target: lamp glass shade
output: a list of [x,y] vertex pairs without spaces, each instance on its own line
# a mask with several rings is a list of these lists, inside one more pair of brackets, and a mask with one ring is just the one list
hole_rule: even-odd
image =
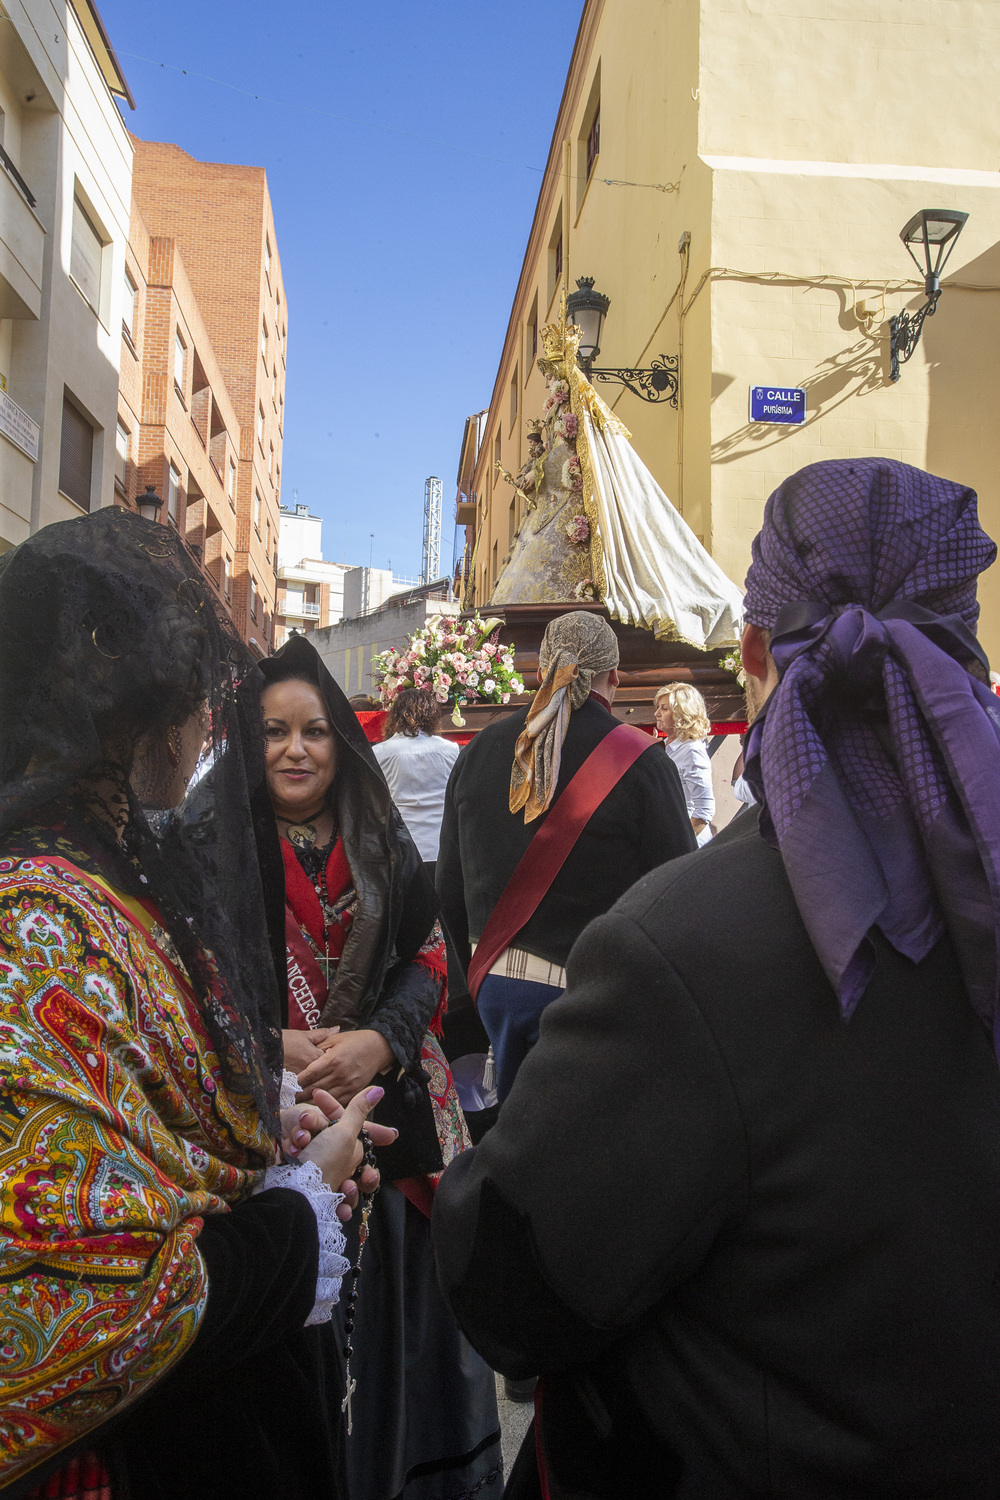
[[584,277],[577,280],[577,290],[569,295],[566,302],[567,320],[577,326],[581,332],[578,359],[585,364],[590,363],[599,353],[603,320],[610,305],[610,298],[594,289],[593,278]]
[[574,321],[581,330],[581,337],[578,356],[585,360],[592,360],[599,352],[601,331],[603,320],[603,311],[595,308],[587,308],[579,311],[574,317]]
[[140,515],[145,519],[156,522],[163,503],[160,497],[156,494],[154,486],[147,486],[144,494],[138,497],[137,503]]
[[923,275],[928,278],[939,276],[968,218],[968,213],[956,210],[921,210],[911,218],[901,232],[900,237]]

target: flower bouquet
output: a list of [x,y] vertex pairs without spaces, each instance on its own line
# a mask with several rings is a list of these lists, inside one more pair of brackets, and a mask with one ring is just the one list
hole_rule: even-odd
[[452,722],[458,729],[466,724],[460,709],[470,701],[503,704],[524,691],[523,681],[514,671],[513,648],[499,643],[500,619],[483,620],[477,613],[471,621],[460,622],[450,617],[436,617],[409,638],[402,651],[392,647],[372,658],[372,678],[379,691],[383,707],[388,708],[396,694],[413,687],[432,692],[440,704],[453,703]]

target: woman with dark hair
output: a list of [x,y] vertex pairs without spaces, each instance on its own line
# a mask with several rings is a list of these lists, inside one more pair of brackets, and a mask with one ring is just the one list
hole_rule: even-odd
[[438,853],[447,784],[460,747],[438,735],[440,708],[432,693],[422,688],[410,688],[396,695],[390,706],[381,742],[374,747],[374,752],[385,776],[391,795],[424,862],[431,867],[429,873],[432,880]]
[[[263,665],[267,776],[286,874],[287,1007],[283,1035],[286,1066],[297,1074],[303,1098],[319,1087],[342,1099],[378,1080],[387,1090],[377,1117],[400,1127],[399,1141],[378,1155],[383,1185],[374,1200],[356,1298],[344,1306],[341,1324],[351,1404],[347,1448],[350,1500],[492,1500],[503,1488],[494,1376],[461,1336],[437,1286],[428,1222],[434,1189],[445,1164],[470,1144],[453,1082],[437,1038],[446,997],[444,944],[436,918],[437,899],[355,714],[309,641],[296,636]],[[359,1265],[357,1242],[348,1229],[349,1255]]]
[[[265,778],[259,726],[259,675],[178,537],[167,528],[113,508],[46,528],[0,559],[0,1329],[0,1483],[6,1496],[100,1494],[113,1500],[236,1499],[255,1494],[289,1500],[344,1495],[339,1426],[332,1420],[321,1329],[348,1268],[340,1223],[357,1189],[344,1181],[360,1162],[358,1130],[380,1091],[354,1101],[340,1122],[309,1140],[340,1109],[327,1095],[280,1118],[279,996],[256,840],[269,832],[250,807]],[[279,1166],[283,1131],[290,1164]],[[371,1126],[380,1144],[393,1135]]]

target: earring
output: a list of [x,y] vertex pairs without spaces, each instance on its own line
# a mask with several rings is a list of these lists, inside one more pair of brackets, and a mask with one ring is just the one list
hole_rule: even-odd
[[166,733],[168,756],[172,767],[176,769],[180,764],[182,752],[182,743],[179,729],[173,725]]

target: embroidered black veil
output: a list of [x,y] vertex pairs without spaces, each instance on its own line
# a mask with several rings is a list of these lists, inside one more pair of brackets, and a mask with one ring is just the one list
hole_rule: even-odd
[[[101,862],[117,885],[155,902],[192,981],[228,1088],[252,1098],[261,1116],[274,1127],[281,1065],[279,990],[258,850],[281,866],[272,817],[267,816],[259,700],[262,676],[181,540],[170,528],[109,507],[87,517],[49,525],[0,559],[0,841],[39,823],[58,828]],[[166,812],[145,748],[176,732],[195,714],[204,715],[208,737],[205,752],[180,808]]]

